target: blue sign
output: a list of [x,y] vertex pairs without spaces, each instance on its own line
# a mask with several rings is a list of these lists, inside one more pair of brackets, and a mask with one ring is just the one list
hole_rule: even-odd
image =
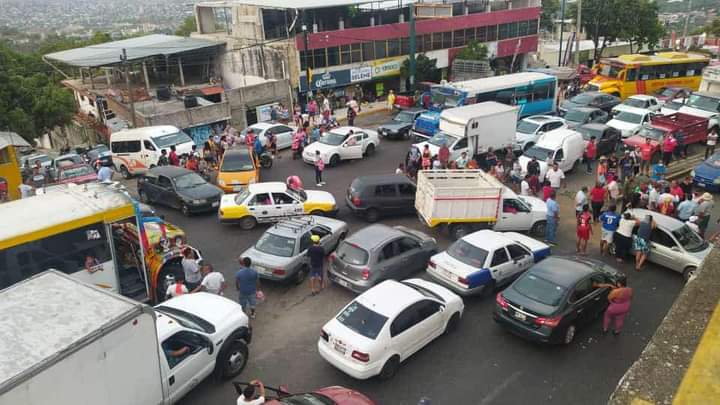
[[[342,70],[319,73],[312,73],[312,86],[311,90],[315,91],[318,90],[327,89],[349,85],[351,82],[351,69]],[[300,91],[305,92],[307,91],[307,79],[305,75],[300,76]]]

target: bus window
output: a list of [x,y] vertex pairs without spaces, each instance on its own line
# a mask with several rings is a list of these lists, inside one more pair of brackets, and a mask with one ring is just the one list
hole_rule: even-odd
[[637,70],[635,69],[627,69],[626,72],[626,81],[634,81],[636,80]]
[[639,80],[651,80],[655,79],[655,73],[654,66],[643,66],[639,68]]
[[551,97],[549,94],[550,93],[551,85],[549,84],[538,84],[533,87],[532,100],[535,101],[539,101],[547,99]]
[[505,104],[510,105],[515,105],[515,101],[513,95],[513,91],[511,90],[507,90],[503,91],[496,92],[496,96],[495,101]]

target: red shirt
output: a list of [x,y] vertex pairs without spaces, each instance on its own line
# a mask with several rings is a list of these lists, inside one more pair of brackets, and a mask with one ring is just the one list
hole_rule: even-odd
[[601,187],[593,187],[593,188],[590,193],[591,197],[591,201],[596,202],[603,202],[605,197],[605,189]]
[[543,186],[543,201],[547,201],[548,198],[550,198],[550,195],[552,191],[553,190],[551,186],[547,185],[545,186]]
[[652,155],[653,147],[651,144],[645,143],[639,147],[641,155],[642,160],[644,161],[648,161],[650,160]]
[[175,151],[171,151],[169,154],[168,158],[171,165],[178,166],[180,162],[179,163],[179,159]]
[[446,146],[444,146],[440,148],[438,154],[438,159],[442,162],[447,162],[449,158],[449,153],[450,155],[449,148]]
[[678,197],[679,201],[683,201],[684,199],[684,192],[682,188],[678,185],[677,187],[671,188],[670,193],[671,194]]
[[597,148],[595,143],[590,141],[587,145],[586,150],[586,157],[590,159],[594,159],[596,156]]
[[663,142],[663,151],[667,153],[672,153],[677,145],[677,141],[673,138],[667,137]]

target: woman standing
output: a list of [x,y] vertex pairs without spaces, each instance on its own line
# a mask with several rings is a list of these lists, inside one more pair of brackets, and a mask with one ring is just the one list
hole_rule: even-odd
[[635,270],[640,271],[650,251],[650,247],[649,242],[652,231],[656,225],[651,215],[647,215],[643,220],[639,222],[638,232],[634,241],[635,257]]
[[577,221],[577,229],[576,233],[577,237],[576,250],[580,255],[587,255],[587,247],[588,241],[592,233],[592,226],[591,228],[592,217],[589,211],[589,207],[587,204],[582,207],[582,213],[578,216]]
[[431,159],[432,157],[430,153],[429,146],[425,145],[421,156],[421,160],[422,170],[430,170],[432,163]]
[[620,221],[614,236],[614,241],[616,253],[616,259],[618,263],[622,263],[625,256],[627,256],[632,246],[632,232],[637,222],[629,212],[625,212],[622,219]]
[[594,287],[605,288],[609,287],[611,290],[608,295],[609,305],[604,314],[603,321],[603,333],[607,333],[610,326],[610,322],[614,321],[613,335],[619,335],[623,326],[625,317],[629,311],[633,294],[633,290],[627,286],[627,283],[625,279],[618,281],[616,285],[608,284],[595,284]]
[[592,209],[593,219],[596,223],[598,221],[606,196],[606,191],[604,187],[603,187],[598,181],[590,192],[590,196]]

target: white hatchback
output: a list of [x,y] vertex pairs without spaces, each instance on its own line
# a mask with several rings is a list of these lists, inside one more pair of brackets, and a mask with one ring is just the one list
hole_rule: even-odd
[[352,377],[359,379],[366,379],[375,376],[385,379],[391,378],[399,368],[400,363],[422,348],[438,336],[457,327],[465,306],[460,297],[444,287],[430,282],[418,279],[408,279],[403,281],[387,280],[369,289],[343,308],[337,316],[323,326],[318,343],[318,349],[321,356],[331,364]]
[[357,127],[348,127],[346,126],[333,129],[325,134],[317,141],[310,144],[305,147],[302,155],[303,159],[306,163],[314,164],[316,160],[316,151],[319,151],[322,158],[325,163],[331,166],[337,165],[341,160],[360,159],[364,156],[371,156],[377,149],[380,142],[377,132]]

